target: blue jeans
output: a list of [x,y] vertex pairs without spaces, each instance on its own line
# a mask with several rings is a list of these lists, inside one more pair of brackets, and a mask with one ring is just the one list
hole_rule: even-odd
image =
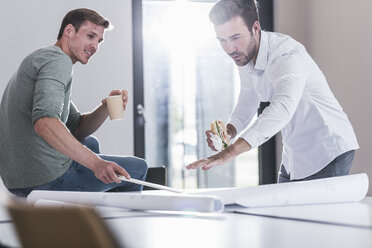
[[302,179],[292,180],[290,180],[290,176],[283,165],[281,165],[280,170],[278,177],[278,183],[283,183],[287,182],[300,181],[310,180],[323,178],[341,176],[348,175],[349,171],[351,167],[355,152],[356,151],[352,150],[342,154],[337,157],[330,163],[328,165],[318,172],[312,175]]
[[[12,193],[18,196],[25,197],[33,190],[44,190],[67,191],[80,191],[101,192],[110,191],[114,192],[133,191],[141,191],[143,187],[139,185],[123,181],[119,184],[113,183],[106,184],[97,178],[95,176],[93,171],[75,161],[74,160],[69,169],[60,177],[48,183],[39,186],[26,188],[7,189]],[[99,155],[102,159],[115,162],[126,170],[130,174],[131,178],[142,180],[145,180],[148,167],[145,160],[132,156],[113,156],[100,154],[99,143],[95,137],[89,136],[81,143],[91,150]]]

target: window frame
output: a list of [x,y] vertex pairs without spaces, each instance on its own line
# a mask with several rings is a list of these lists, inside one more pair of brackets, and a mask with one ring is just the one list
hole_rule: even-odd
[[[145,119],[138,107],[141,106],[145,107],[144,104],[144,90],[143,61],[143,47],[142,24],[142,1],[132,0],[132,14],[133,59],[133,100],[134,142],[134,155],[145,159]],[[277,167],[276,154],[276,135],[259,147],[259,184],[268,184],[276,182]],[[261,28],[267,31],[273,31],[273,0],[259,1],[259,12]],[[261,103],[258,113],[259,115],[269,103]],[[216,2],[213,0],[188,0],[191,2]],[[175,0],[159,0],[162,1],[177,1]]]

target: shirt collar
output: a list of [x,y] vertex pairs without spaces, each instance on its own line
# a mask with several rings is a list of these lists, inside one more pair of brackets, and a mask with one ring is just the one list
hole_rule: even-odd
[[266,32],[261,30],[261,35],[260,40],[259,49],[254,69],[261,70],[265,70],[267,65],[268,55],[268,37]]

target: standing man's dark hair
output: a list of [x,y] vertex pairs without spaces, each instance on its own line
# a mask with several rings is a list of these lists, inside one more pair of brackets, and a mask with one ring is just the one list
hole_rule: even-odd
[[221,0],[216,3],[210,12],[209,17],[211,21],[214,25],[220,25],[226,22],[232,18],[238,15],[242,17],[244,21],[250,32],[252,31],[253,24],[257,21],[259,21],[259,17],[257,8],[257,4],[256,0]]
[[113,27],[112,26],[109,21],[100,15],[100,14],[93,10],[84,8],[78,8],[80,9],[75,9],[70,11],[67,13],[62,21],[60,29],[58,35],[57,40],[61,39],[65,28],[68,24],[72,24],[75,28],[77,32],[82,24],[86,21],[89,21],[97,25],[103,26],[105,29],[109,29]]

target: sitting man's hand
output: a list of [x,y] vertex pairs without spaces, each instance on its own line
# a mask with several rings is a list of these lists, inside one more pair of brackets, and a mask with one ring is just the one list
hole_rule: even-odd
[[116,182],[116,183],[120,183],[121,181],[117,175],[121,175],[130,180],[130,176],[126,170],[114,162],[108,161],[101,159],[100,159],[98,163],[96,163],[92,170],[95,174],[95,176],[106,184]]
[[[124,89],[124,90],[115,89],[110,92],[109,96],[122,95],[123,99],[123,108],[125,111],[126,107],[126,106],[128,102],[128,91]],[[106,99],[103,99],[102,102],[103,105],[106,106]]]

